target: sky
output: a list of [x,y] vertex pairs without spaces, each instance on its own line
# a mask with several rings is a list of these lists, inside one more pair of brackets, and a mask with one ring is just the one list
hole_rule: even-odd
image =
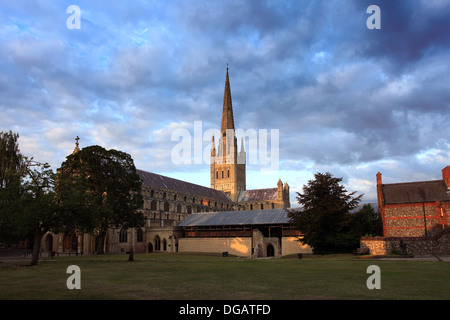
[[[376,173],[381,171],[384,183],[443,179],[441,170],[450,164],[450,0],[371,0],[311,1],[265,0],[95,1],[33,1],[18,0],[0,2],[0,130],[19,132],[19,148],[24,155],[50,164],[55,171],[74,149],[77,135],[81,147],[97,145],[130,153],[137,168],[210,187],[209,159],[178,164],[174,159],[173,152],[183,139],[173,139],[179,131],[192,133],[201,125],[201,151],[208,155],[211,142],[207,129],[220,129],[226,70],[228,65],[236,129],[278,132],[277,139],[270,142],[267,153],[277,160],[275,170],[267,170],[267,162],[258,160],[247,164],[247,189],[275,188],[279,178],[290,185],[292,205],[296,205],[296,194],[320,171],[340,178],[348,191],[364,195],[362,202],[376,202]],[[372,5],[379,6],[379,16],[366,9]],[[380,29],[368,27],[367,21],[380,23]],[[72,5],[77,5],[81,13],[67,9]],[[245,139],[245,149],[249,153],[249,139]],[[193,154],[198,149],[191,142]]]

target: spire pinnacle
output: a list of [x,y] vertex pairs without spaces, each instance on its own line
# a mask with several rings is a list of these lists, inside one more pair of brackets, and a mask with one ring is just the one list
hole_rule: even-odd
[[215,150],[215,138],[213,134],[212,138],[211,149],[214,150]]
[[215,143],[215,139],[213,134],[212,138],[211,147],[211,155],[213,158],[216,154]]

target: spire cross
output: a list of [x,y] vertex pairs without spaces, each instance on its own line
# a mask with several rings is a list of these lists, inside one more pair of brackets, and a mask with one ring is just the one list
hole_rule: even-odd
[[80,138],[78,136],[75,138],[76,142],[76,146],[79,146],[79,142]]

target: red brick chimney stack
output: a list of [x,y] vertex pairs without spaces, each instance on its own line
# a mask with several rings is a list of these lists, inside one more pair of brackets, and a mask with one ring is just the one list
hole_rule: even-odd
[[445,183],[448,189],[450,189],[450,166],[446,166],[443,170],[442,168],[442,176]]
[[382,183],[382,175],[379,171],[376,176],[377,180],[377,185],[381,185]]
[[377,191],[378,213],[379,211],[383,224],[383,236],[386,236],[385,217],[384,219],[385,211],[385,207],[383,191],[382,176],[382,175],[379,171],[376,175],[377,185],[376,187]]

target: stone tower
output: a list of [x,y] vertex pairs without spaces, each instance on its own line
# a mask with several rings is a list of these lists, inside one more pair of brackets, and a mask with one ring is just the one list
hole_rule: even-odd
[[237,201],[240,192],[246,190],[246,172],[245,161],[246,157],[243,139],[241,142],[241,149],[238,153],[237,140],[235,134],[235,130],[232,103],[230,84],[228,70],[227,66],[224,94],[222,116],[220,135],[217,148],[215,142],[215,137],[212,138],[211,153],[211,188],[223,191],[230,197],[232,201]]

